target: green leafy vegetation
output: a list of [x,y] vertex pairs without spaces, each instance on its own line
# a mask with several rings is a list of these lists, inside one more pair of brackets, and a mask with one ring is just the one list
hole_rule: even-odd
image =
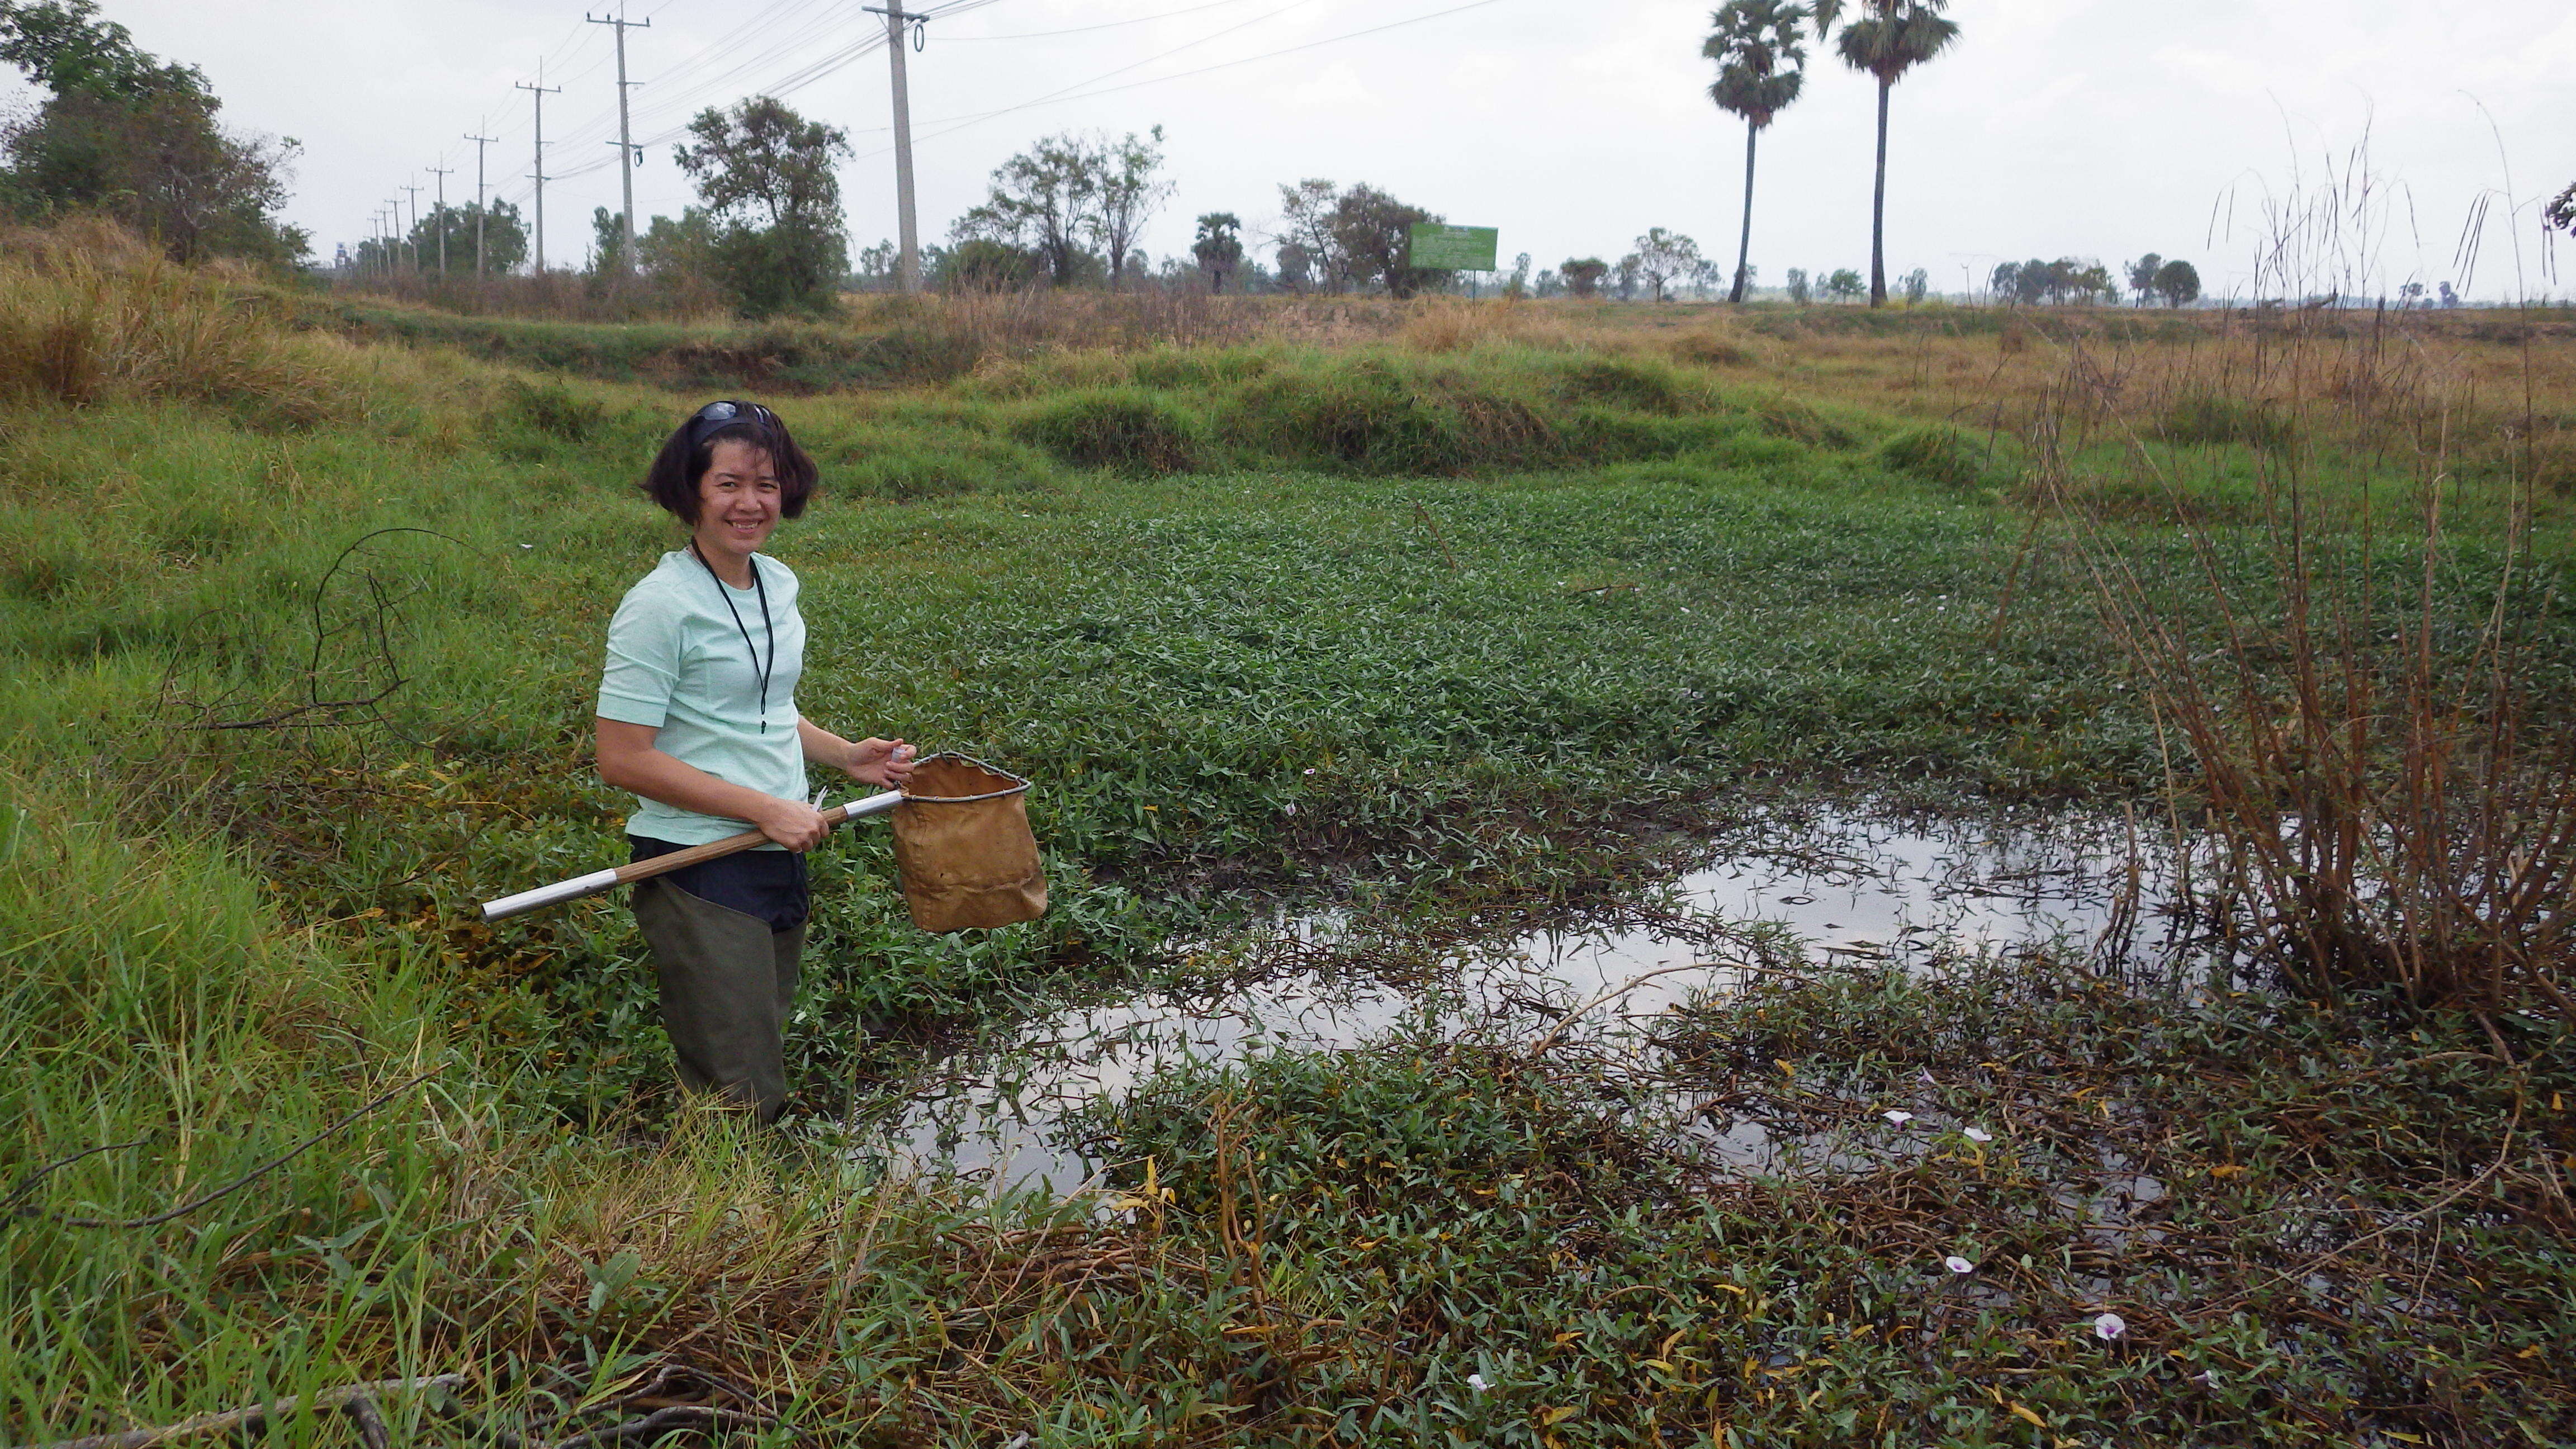
[[[608,610],[675,535],[632,484],[686,398],[653,387],[663,356],[720,332],[463,320],[400,345],[340,338],[277,296],[145,260],[6,239],[7,435],[28,445],[0,503],[0,1027],[31,1065],[0,1080],[0,1425],[16,1443],[121,1428],[386,1377],[464,1372],[462,1389],[382,1404],[412,1442],[594,1427],[682,1367],[743,1385],[727,1410],[850,1442],[1473,1441],[1997,1442],[2034,1432],[2294,1443],[2402,1432],[2458,1444],[2576,1433],[2540,1345],[2563,1339],[2567,1050],[2555,1018],[2511,996],[2479,1023],[2356,984],[2329,1010],[2300,995],[2211,996],[2034,966],[1909,981],[1823,972],[1693,1007],[1637,1056],[1577,1031],[1547,1053],[1426,1037],[1159,1082],[1090,1124],[1122,1164],[1112,1201],[981,1200],[957,1184],[860,1172],[840,1122],[881,1112],[941,1042],[1111,989],[1203,981],[1256,912],[1334,904],[1423,946],[1404,970],[1481,931],[1634,899],[1749,801],[1845,786],[1970,808],[2151,799],[2175,760],[2139,694],[2174,687],[2105,629],[2104,560],[2135,578],[2116,605],[2208,641],[2230,608],[2289,619],[2263,512],[2277,448],[2031,425],[2070,385],[1987,334],[1886,340],[1885,378],[1969,358],[1991,409],[1951,434],[1802,370],[1877,366],[1879,334],[1554,333],[1499,310],[1338,347],[1260,339],[1011,353],[931,305],[894,317],[967,360],[924,381],[790,399],[712,357],[690,387],[773,397],[826,470],[824,497],[779,540],[813,627],[800,705],[818,720],[970,751],[1029,775],[1056,896],[1047,920],[978,937],[923,937],[903,921],[882,836],[852,832],[815,857],[819,911],[791,1053],[806,1118],[764,1139],[678,1109],[634,932],[614,899],[484,927],[476,902],[615,861],[624,806],[589,770],[590,699]],[[2443,546],[2355,529],[2305,554],[2320,577],[2429,579],[2355,621],[2427,624],[2436,651],[2481,640],[2507,560],[2535,732],[2557,719],[2576,643],[2554,551],[2516,553],[2492,500],[2460,483]],[[1839,1132],[1853,1155],[1801,1171],[1718,1171],[1644,1120],[1665,1089],[1790,1136]],[[2327,500],[2406,483],[2292,397],[2290,451],[2342,467]],[[2111,1217],[2108,1173],[2153,1176],[2164,1195]],[[888,333],[814,326],[817,355],[856,356]],[[2004,482],[2047,467],[2053,511],[2025,512]],[[1926,471],[1963,458],[2003,475],[1989,494]],[[476,330],[516,338],[508,366],[457,354]],[[2125,421],[2152,423],[2179,387],[2141,387]]]

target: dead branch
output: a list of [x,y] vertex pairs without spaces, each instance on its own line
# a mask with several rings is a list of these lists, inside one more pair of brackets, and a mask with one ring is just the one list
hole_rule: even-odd
[[[160,1214],[134,1219],[108,1219],[71,1216],[22,1205],[11,1208],[12,1216],[47,1219],[66,1226],[131,1230],[158,1226],[179,1218],[243,1188],[343,1130],[411,1088],[436,1075],[441,1068],[433,1068],[393,1088],[321,1130],[289,1150],[253,1168],[225,1184]],[[76,1157],[53,1166],[65,1165]]]
[[[29,1446],[25,1449],[143,1449],[174,1440],[222,1433],[293,1415],[307,1407],[305,1396],[294,1396],[243,1408],[200,1415],[174,1424]],[[465,1382],[464,1374],[448,1374],[429,1377],[381,1380],[329,1389],[309,1396],[312,1410],[349,1410],[354,1404],[367,1403],[366,1416],[373,1416],[372,1398],[383,1394],[455,1389]],[[376,1428],[382,1433],[382,1419],[375,1417]]]

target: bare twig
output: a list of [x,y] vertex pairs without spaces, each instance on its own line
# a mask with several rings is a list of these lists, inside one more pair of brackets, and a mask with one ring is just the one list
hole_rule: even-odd
[[581,1449],[639,1439],[648,1440],[682,1427],[740,1430],[773,1427],[777,1421],[702,1405],[676,1405],[659,1409],[647,1415],[616,1425],[588,1431],[557,1442],[553,1449]]
[[[31,1446],[26,1449],[143,1449],[174,1440],[225,1432],[292,1415],[306,1408],[309,1400],[301,1395],[242,1408],[201,1415],[172,1424]],[[429,1377],[381,1380],[324,1390],[310,1396],[309,1407],[316,1411],[350,1409],[354,1404],[368,1403],[366,1413],[373,1415],[372,1398],[384,1394],[459,1388],[465,1381],[464,1374],[448,1374]],[[380,1416],[375,1420],[379,1431],[383,1428]]]
[[384,1093],[285,1152],[253,1168],[225,1184],[160,1214],[134,1219],[109,1219],[70,1216],[27,1206],[13,1207],[14,1216],[49,1219],[66,1226],[123,1229],[139,1229],[157,1226],[179,1218],[243,1188],[365,1117],[402,1093],[436,1075],[441,1068],[432,1068]]
[[1461,570],[1463,566],[1425,506],[1417,499],[1413,504],[1415,512],[1443,553],[1453,571]]
[[1591,1009],[1626,993],[1654,978],[1683,971],[1720,968],[1749,969],[1730,962],[1710,961],[1665,967],[1644,973],[1616,988],[1588,1000],[1562,1016],[1525,1054],[1525,1059],[1534,1059],[1544,1052],[1568,1026]]

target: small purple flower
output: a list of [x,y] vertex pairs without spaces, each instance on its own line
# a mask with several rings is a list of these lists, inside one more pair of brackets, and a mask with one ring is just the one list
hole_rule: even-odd
[[1944,1265],[1952,1274],[1963,1275],[1974,1272],[1977,1264],[1961,1256],[1952,1255],[1944,1258]]
[[2117,1339],[2127,1331],[2127,1324],[2119,1314],[2106,1312],[2093,1319],[2092,1329],[2098,1337],[2106,1341]]

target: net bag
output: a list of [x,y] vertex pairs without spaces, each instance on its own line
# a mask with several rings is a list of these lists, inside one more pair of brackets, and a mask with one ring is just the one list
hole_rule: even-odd
[[937,933],[990,928],[1038,919],[1047,909],[1047,888],[1036,844],[1027,819],[1025,795],[1031,782],[962,755],[945,753],[921,759],[903,787],[904,800],[891,811],[894,853],[911,919],[920,930]]

